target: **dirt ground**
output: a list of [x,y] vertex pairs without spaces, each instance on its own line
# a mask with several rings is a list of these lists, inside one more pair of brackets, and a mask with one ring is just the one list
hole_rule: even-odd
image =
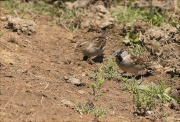
[[[86,62],[88,61],[83,61],[83,54],[74,53],[75,45],[80,41],[101,35],[101,32],[86,32],[79,30],[74,33],[58,26],[52,26],[47,23],[53,18],[40,15],[36,20],[37,27],[36,29],[36,33],[32,35],[19,34],[3,27],[8,22],[4,21],[0,21],[0,29],[5,33],[0,38],[0,50],[1,54],[0,67],[1,72],[0,75],[1,84],[0,107],[0,121],[5,122],[18,121],[16,122],[25,121],[36,121],[38,122],[43,121],[47,122],[54,121],[93,121],[95,116],[81,114],[76,111],[74,107],[68,106],[62,103],[62,100],[67,100],[77,104],[81,103],[85,104],[89,93],[92,93],[91,85],[94,81],[88,78],[85,74],[89,71],[95,70],[103,64],[107,63],[106,59],[102,63],[96,62],[96,65],[91,65]],[[101,90],[104,95],[94,104],[101,108],[109,108],[112,113],[99,117],[98,121],[119,121],[128,122],[132,121],[145,122],[152,121],[151,118],[139,116],[133,114],[133,107],[132,94],[131,92],[120,90],[124,83],[115,81],[105,81]],[[115,51],[123,46],[121,42],[123,37],[114,33],[118,30],[114,28],[108,31],[107,40],[107,48],[104,53],[105,58],[112,57]],[[154,71],[153,75],[146,77],[144,83],[148,84],[153,82],[158,84],[162,80],[166,82],[166,84],[172,88],[175,88],[180,85],[179,81],[172,81],[171,75],[164,72],[158,72]],[[155,121],[180,121],[180,110],[176,110],[168,109],[171,115]],[[64,76],[73,75],[81,79],[87,85],[83,86],[78,86],[65,82]],[[1,17],[6,15],[6,10],[1,10]]]

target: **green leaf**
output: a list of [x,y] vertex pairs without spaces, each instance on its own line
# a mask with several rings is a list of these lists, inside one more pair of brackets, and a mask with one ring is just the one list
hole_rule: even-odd
[[139,38],[135,38],[133,42],[136,43],[138,43],[140,41]]
[[167,94],[165,93],[163,94],[167,101],[170,101],[172,98]]
[[130,42],[130,40],[128,39],[126,39],[122,41],[124,44],[129,44]]
[[93,83],[91,84],[92,88],[95,88],[97,86],[95,85],[97,84]]
[[171,88],[169,87],[164,90],[165,93],[169,93],[169,92]]
[[137,88],[142,90],[149,91],[150,91],[149,87],[145,85],[141,85],[137,86]]

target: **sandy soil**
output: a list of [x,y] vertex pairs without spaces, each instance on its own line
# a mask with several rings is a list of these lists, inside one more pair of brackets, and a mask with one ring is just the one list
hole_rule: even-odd
[[[36,33],[32,35],[19,34],[3,27],[8,22],[4,21],[0,21],[0,28],[4,33],[0,40],[0,50],[1,55],[0,68],[1,72],[0,75],[1,79],[0,112],[1,117],[0,121],[5,122],[18,121],[16,122],[25,121],[48,121],[46,122],[55,121],[94,121],[94,115],[84,115],[77,112],[74,107],[68,106],[62,103],[64,99],[72,102],[76,104],[86,104],[89,93],[92,93],[91,85],[94,81],[88,78],[85,74],[89,71],[95,70],[103,64],[107,63],[106,59],[102,63],[96,62],[96,65],[91,65],[81,59],[83,59],[83,55],[79,53],[74,53],[74,48],[77,43],[85,39],[87,39],[101,35],[101,32],[86,32],[79,30],[73,33],[58,26],[52,26],[47,23],[52,19],[50,17],[40,16],[36,19],[37,26]],[[109,108],[112,113],[99,117],[98,121],[136,121],[147,122],[152,120],[146,117],[133,115],[133,108],[132,93],[122,90],[123,83],[121,82],[106,80],[101,90],[104,95],[95,102],[95,106],[102,108]],[[123,47],[121,41],[124,38],[116,33],[116,28],[108,30],[107,41],[107,48],[104,53],[104,58],[112,57],[115,50]],[[158,72],[154,71],[153,75],[146,77],[144,83],[148,84],[152,82],[157,83],[164,80],[169,87],[174,88],[180,85],[179,81],[172,81],[171,75],[164,72]],[[78,86],[65,82],[64,76],[73,75],[81,79],[87,85],[83,86]],[[163,121],[168,120],[172,121],[179,120],[180,116],[180,111],[169,109],[167,110],[171,112],[171,115],[156,121]],[[1,16],[6,16],[5,11],[1,12]]]

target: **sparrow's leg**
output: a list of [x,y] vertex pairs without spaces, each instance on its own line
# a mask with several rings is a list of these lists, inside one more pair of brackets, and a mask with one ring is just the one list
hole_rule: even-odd
[[138,75],[138,72],[137,72],[133,74],[134,78],[136,79]]
[[142,81],[137,84],[140,85],[143,83],[144,79],[144,77],[142,75],[141,78]]
[[89,57],[87,60],[88,63],[92,65],[96,63]]

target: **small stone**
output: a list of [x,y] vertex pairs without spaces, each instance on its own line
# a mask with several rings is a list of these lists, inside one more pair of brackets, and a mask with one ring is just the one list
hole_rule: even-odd
[[70,78],[68,76],[64,76],[64,80],[68,80]]
[[1,17],[0,20],[3,21],[7,21],[9,19],[6,17]]
[[81,94],[85,94],[86,92],[82,90],[79,90],[78,93]]
[[85,82],[84,84],[81,79],[79,79],[74,76],[67,76],[69,77],[65,76],[64,79],[65,79],[67,83],[69,83],[73,84],[77,86],[85,86]]
[[75,106],[76,105],[72,102],[68,100],[65,99],[61,100],[61,102],[62,104],[68,106],[66,107],[74,108]]
[[147,111],[146,113],[149,115],[150,115],[154,112],[152,111]]

